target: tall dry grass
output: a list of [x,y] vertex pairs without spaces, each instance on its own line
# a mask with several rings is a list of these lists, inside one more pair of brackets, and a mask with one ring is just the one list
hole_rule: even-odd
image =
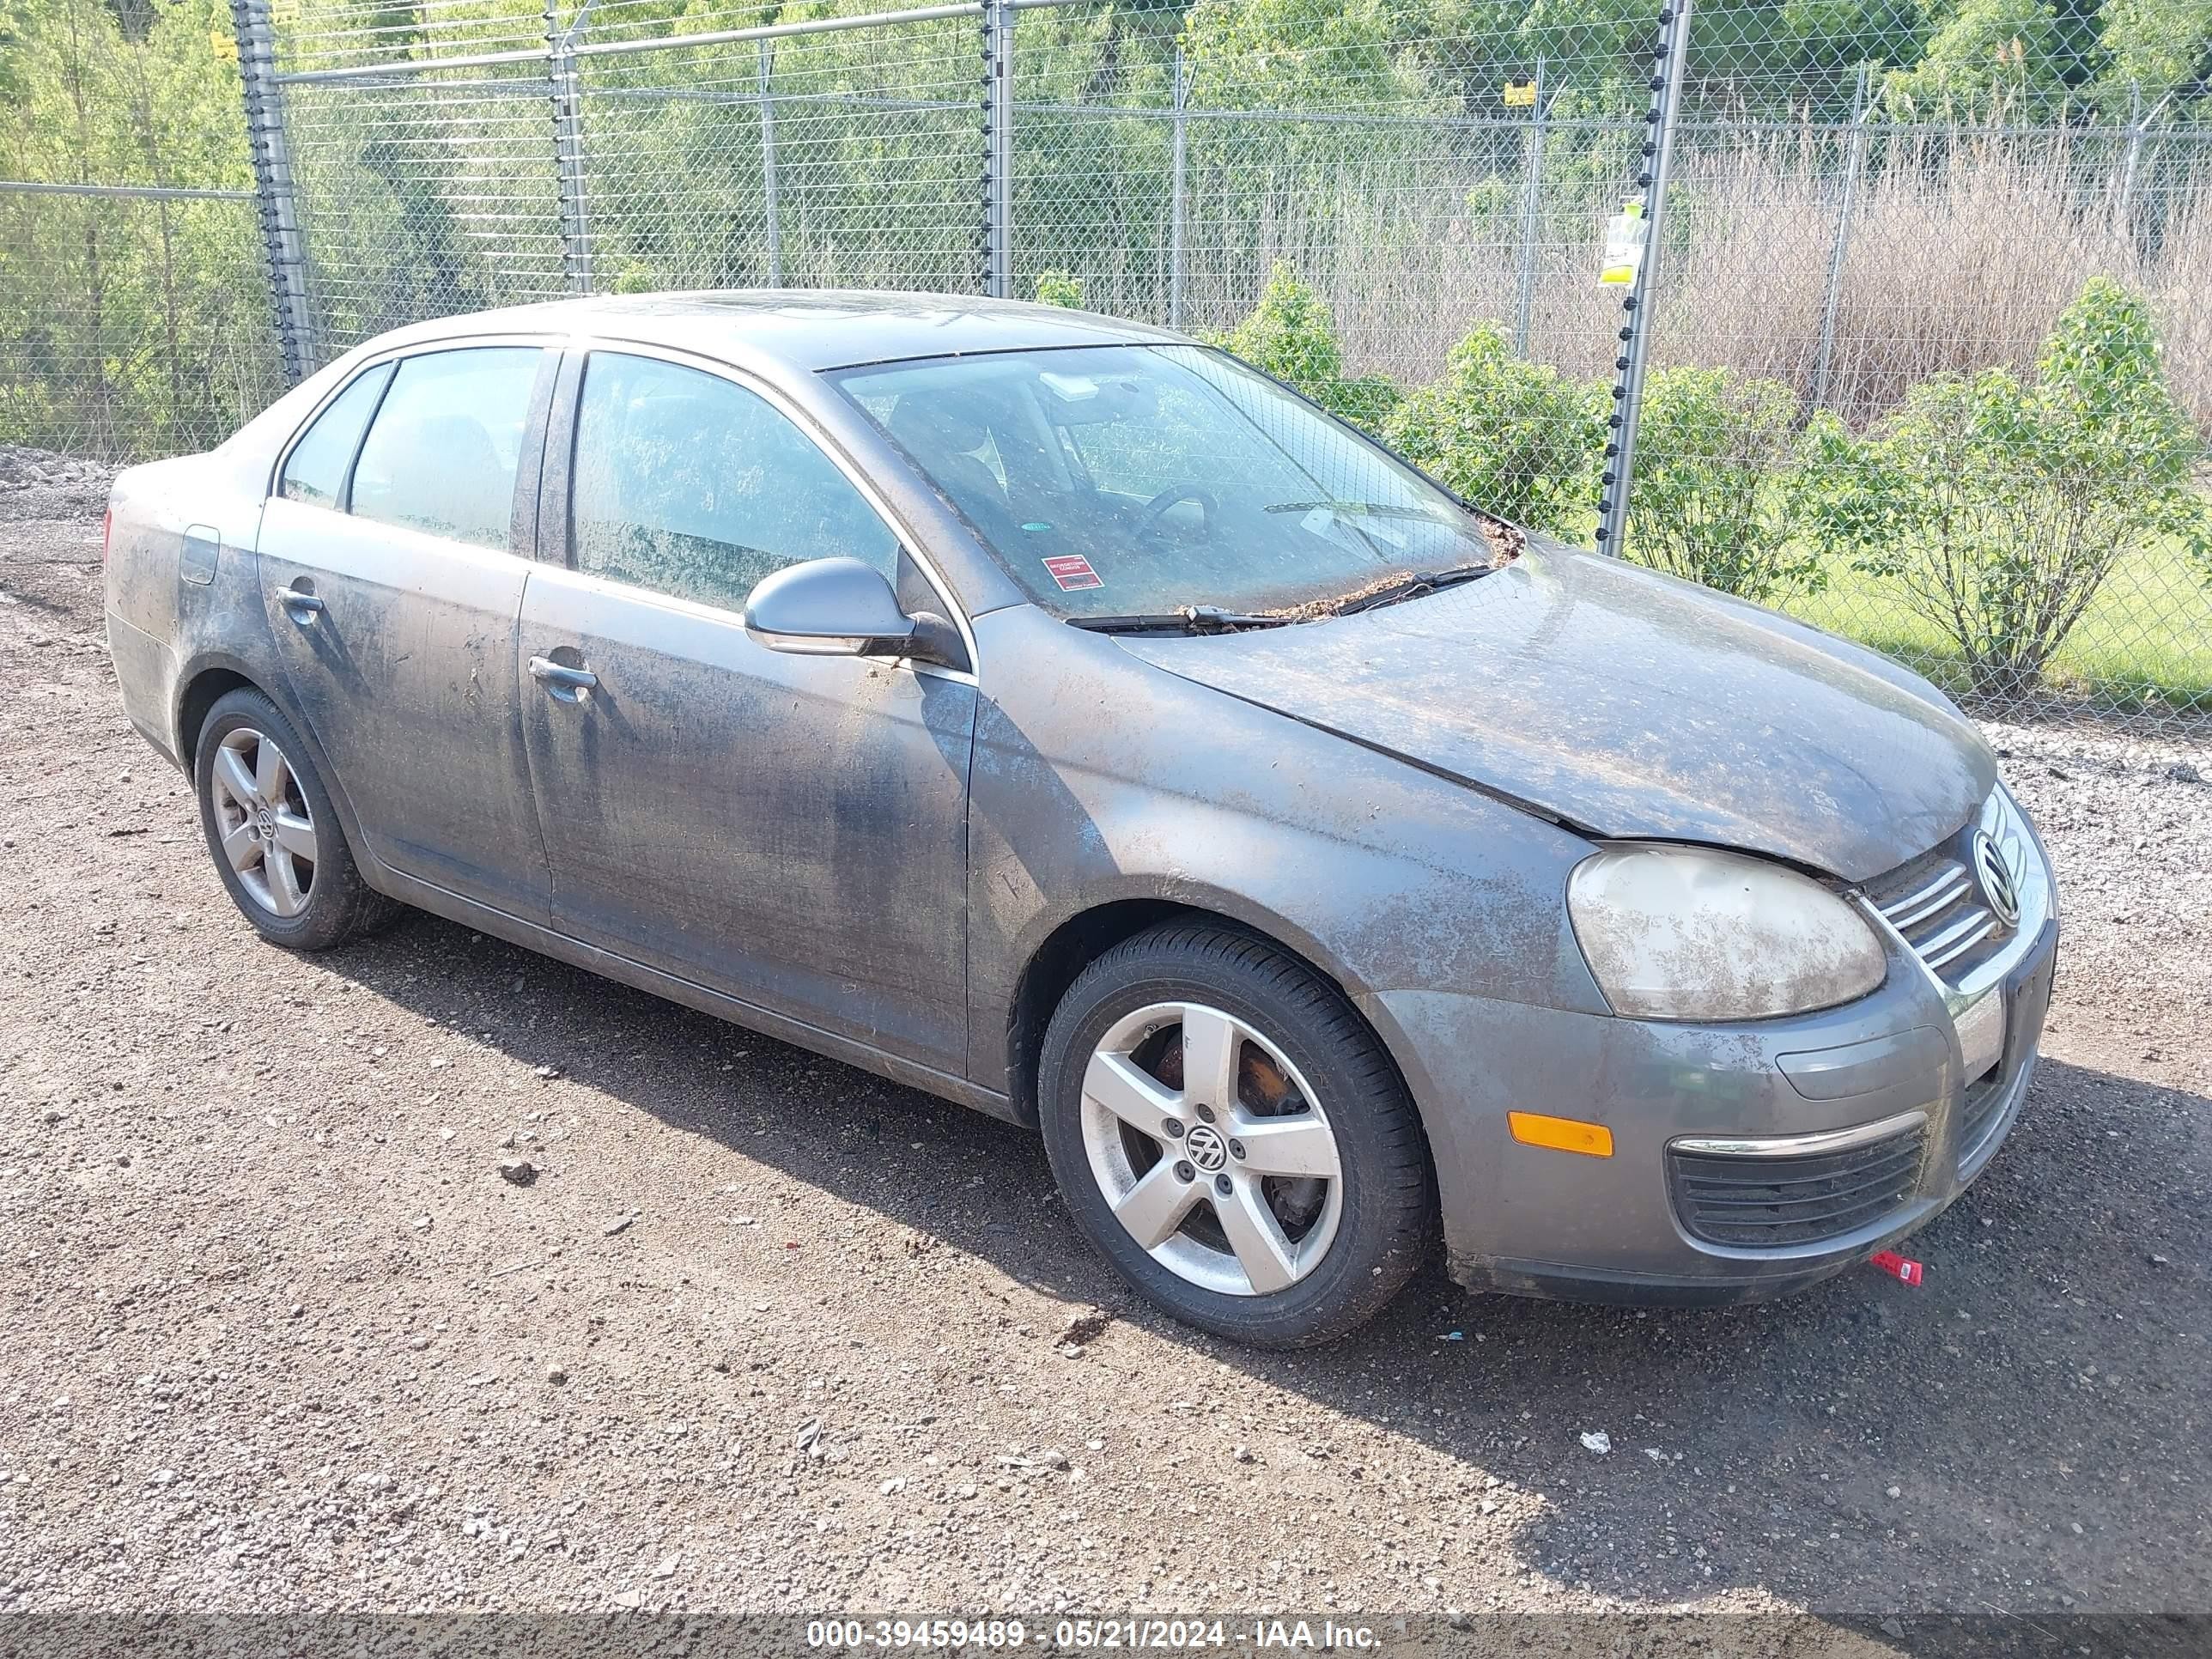
[[[2175,387],[2205,429],[2212,432],[2212,179],[2201,169],[2140,173],[2134,201],[2122,210],[2120,143],[2068,134],[2033,140],[1921,134],[1873,139],[1851,209],[1834,307],[1833,340],[1823,403],[1856,423],[1874,417],[1929,375],[2001,366],[2027,369],[2052,322],[2092,275],[2109,276],[2149,296],[2159,313]],[[1680,217],[1662,264],[1654,360],[1727,365],[1790,382],[1808,400],[1814,394],[1831,263],[1841,221],[1841,183],[1831,150],[1784,139],[1694,157],[1681,175]]]
[[[2091,275],[2106,274],[2145,294],[2157,309],[2176,392],[2212,435],[2212,141],[2185,133],[2147,149],[2124,210],[2124,137],[2110,132],[1870,132],[1845,240],[1824,402],[1856,423],[1874,418],[1930,374],[2029,365],[2051,323]],[[1521,186],[1513,151],[1466,155],[1443,141],[1425,157],[1394,143],[1382,156],[1347,137],[1340,164],[1228,169],[1196,183],[1188,215],[1185,324],[1224,330],[1249,308],[1275,259],[1289,261],[1332,304],[1349,369],[1416,382],[1435,375],[1449,345],[1478,320],[1515,325],[1522,259]],[[1654,363],[1729,366],[1814,392],[1848,160],[1848,136],[1827,128],[1698,136],[1680,146],[1655,313]],[[1539,220],[1528,355],[1580,375],[1608,372],[1620,317],[1619,293],[1595,284],[1604,219],[1626,190],[1577,157],[1555,138]]]

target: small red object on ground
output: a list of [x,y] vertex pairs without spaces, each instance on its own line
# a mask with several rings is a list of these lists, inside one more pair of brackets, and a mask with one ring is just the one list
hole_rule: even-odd
[[1922,1283],[1924,1271],[1923,1263],[1903,1256],[1894,1251],[1881,1251],[1870,1255],[1869,1263],[1887,1275],[1893,1277],[1908,1285],[1917,1286]]

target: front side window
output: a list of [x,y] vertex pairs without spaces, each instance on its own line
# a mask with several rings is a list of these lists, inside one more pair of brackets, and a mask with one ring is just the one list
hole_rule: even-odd
[[1212,605],[1228,612],[1267,613],[1343,598],[1397,576],[1488,565],[1492,550],[1477,520],[1444,492],[1370,442],[1223,354],[1198,347],[1136,345],[1015,351],[898,362],[844,371],[832,377],[847,397],[879,424],[976,530],[1008,573],[1045,609],[1072,620]]
[[614,352],[594,352],[588,359],[580,396],[573,471],[571,538],[578,568],[679,598],[737,611],[762,578],[789,564],[836,555],[860,558],[896,580],[896,538],[848,479],[791,421],[755,393],[720,377],[665,362]]
[[348,469],[359,446],[362,432],[392,371],[389,362],[362,371],[319,413],[295,445],[286,461],[279,489],[284,497],[327,507],[337,505]]
[[403,360],[371,425],[355,469],[349,506],[356,515],[491,549],[507,550],[519,457],[541,355],[536,347],[476,347],[435,352]]

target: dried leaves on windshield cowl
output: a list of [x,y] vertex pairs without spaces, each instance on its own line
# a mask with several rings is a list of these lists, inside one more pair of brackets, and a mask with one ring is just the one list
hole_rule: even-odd
[[[1399,571],[1382,574],[1350,592],[1261,613],[1269,617],[1294,622],[1311,621],[1335,616],[1357,608],[1374,595],[1407,584],[1409,573]],[[1476,511],[1473,515],[1492,550],[1489,563],[1492,569],[1502,568],[1517,558],[1526,544],[1526,535],[1516,526]],[[1421,590],[1415,588],[1406,595],[1410,598]]]

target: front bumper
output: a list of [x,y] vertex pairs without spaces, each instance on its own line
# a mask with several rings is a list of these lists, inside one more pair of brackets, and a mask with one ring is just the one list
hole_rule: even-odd
[[[1784,1019],[1706,1026],[1638,1022],[1434,992],[1374,993],[1359,1001],[1396,1056],[1423,1112],[1436,1162],[1451,1274],[1468,1287],[1601,1301],[1722,1303],[1784,1295],[1837,1273],[1927,1224],[1982,1171],[2015,1120],[2028,1089],[2051,986],[2059,927],[2053,914],[2013,950],[1987,994],[2002,998],[2006,1035],[1995,1066],[1970,1079],[1945,990],[1900,949],[1883,988],[1848,1007]],[[1676,1143],[1802,1137],[1855,1129],[1922,1114],[1919,1145],[1893,1204],[1835,1236],[1765,1248],[1717,1243],[1686,1227]],[[1613,1132],[1613,1156],[1598,1158],[1520,1144],[1509,1134],[1506,1114],[1517,1109],[1601,1121]]]

